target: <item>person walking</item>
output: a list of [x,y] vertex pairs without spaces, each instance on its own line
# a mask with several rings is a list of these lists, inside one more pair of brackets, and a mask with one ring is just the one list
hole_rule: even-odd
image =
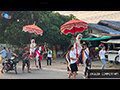
[[27,69],[28,73],[32,73],[28,70],[30,70],[30,64],[29,57],[29,53],[30,53],[27,46],[25,45],[23,50],[22,53],[23,60],[22,71],[24,74],[24,68],[26,63],[27,65],[28,71]]
[[48,62],[49,59],[50,61],[50,66],[51,64],[52,52],[53,51],[49,49],[51,48],[46,48],[48,49],[47,56],[47,65],[49,65]]
[[89,50],[86,44],[85,45],[84,43],[83,48],[80,53],[79,52],[78,59],[82,62],[83,62],[84,67],[83,72],[84,72],[83,75],[84,78],[87,78],[87,74],[88,68],[90,61],[87,60],[90,60],[89,54]]
[[77,60],[78,58],[76,56],[76,52],[75,51],[77,50],[75,50],[73,45],[71,45],[70,48],[70,54],[69,52],[70,58],[70,66],[71,70],[68,77],[69,80],[73,72],[74,76],[74,79],[76,79],[76,75],[78,70],[77,64]]
[[1,54],[2,62],[3,63],[5,61],[6,53],[5,47],[4,46],[2,51],[0,51]]
[[[41,53],[42,47],[40,45],[36,50],[35,55],[36,58],[35,62],[36,68],[40,68],[41,70],[41,61],[43,57],[42,57],[40,53]],[[39,67],[38,65],[39,63]]]
[[87,78],[88,77],[87,74],[88,68],[88,64],[87,59],[89,58],[90,60],[89,55],[89,50],[87,46],[88,45],[84,45],[84,56],[83,54],[84,57],[83,58],[84,70],[83,69],[84,73],[83,77]]
[[[102,69],[103,71],[106,63],[105,62],[105,52],[106,54],[105,46],[103,46],[99,53],[100,58],[103,64],[102,67]],[[107,51],[108,51],[108,50],[107,49]]]

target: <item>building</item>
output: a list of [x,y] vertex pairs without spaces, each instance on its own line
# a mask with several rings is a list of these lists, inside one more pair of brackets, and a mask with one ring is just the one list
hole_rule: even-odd
[[88,23],[88,32],[91,36],[96,37],[110,36],[120,36],[120,21],[116,21],[104,20],[100,20],[97,24],[93,23]]
[[[105,20],[101,20],[97,23],[88,23],[88,32],[90,36],[90,37],[86,39],[82,39],[82,41],[91,41],[91,42],[94,47],[98,46],[101,42],[102,41],[106,41],[112,39],[119,39],[120,37],[120,21],[115,21]],[[102,38],[103,37],[105,38]]]

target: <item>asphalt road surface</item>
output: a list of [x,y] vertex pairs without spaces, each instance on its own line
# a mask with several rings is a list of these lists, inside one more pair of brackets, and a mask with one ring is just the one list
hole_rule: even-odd
[[[41,71],[41,69],[39,70],[34,68],[30,70],[31,72],[32,73],[27,73],[27,69],[25,67],[25,73],[22,73],[22,71],[20,67],[18,67],[18,74],[14,74],[16,73],[14,71],[10,71],[7,73],[2,73],[4,74],[0,73],[0,79],[67,79],[68,78],[68,74],[67,74],[66,70],[54,69],[43,68]],[[76,79],[83,79],[82,72],[78,72],[78,76],[77,74]],[[71,79],[73,79],[73,76],[71,76]]]

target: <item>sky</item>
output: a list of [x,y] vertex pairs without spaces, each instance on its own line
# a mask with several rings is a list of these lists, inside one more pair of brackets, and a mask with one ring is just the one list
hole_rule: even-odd
[[101,20],[109,20],[116,21],[120,21],[120,11],[56,11],[54,12],[59,12],[60,14],[67,15],[73,14],[73,15],[77,17],[75,18],[77,18],[84,21],[88,23],[97,23]]

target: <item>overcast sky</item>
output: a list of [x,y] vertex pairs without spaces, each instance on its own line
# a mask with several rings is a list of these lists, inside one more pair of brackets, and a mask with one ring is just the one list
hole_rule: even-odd
[[75,16],[79,19],[87,22],[88,23],[97,23],[101,20],[107,20],[120,21],[120,11],[56,11],[54,12],[59,12],[60,14],[67,15],[73,14]]

